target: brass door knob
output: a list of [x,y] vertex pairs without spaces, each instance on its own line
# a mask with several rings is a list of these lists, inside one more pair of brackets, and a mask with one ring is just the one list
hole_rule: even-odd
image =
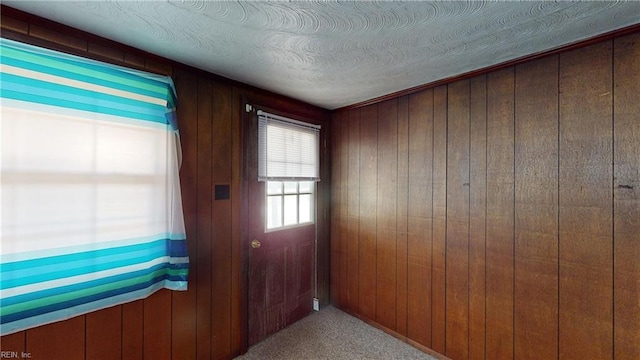
[[255,239],[251,241],[251,247],[255,249],[260,248],[261,244],[261,242],[256,239]]

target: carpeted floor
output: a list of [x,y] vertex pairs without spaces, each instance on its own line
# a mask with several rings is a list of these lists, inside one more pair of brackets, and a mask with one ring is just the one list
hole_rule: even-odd
[[329,306],[322,309],[297,322],[250,348],[246,354],[235,359],[237,360],[282,359],[300,360],[307,359],[347,360],[364,359],[387,359],[432,360],[436,359],[366,323],[333,307]]

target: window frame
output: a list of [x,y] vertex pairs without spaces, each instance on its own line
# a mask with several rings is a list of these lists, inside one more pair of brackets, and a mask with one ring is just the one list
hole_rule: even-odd
[[[300,181],[270,180],[268,181],[264,181],[265,206],[264,223],[264,232],[268,233],[316,224],[316,206],[317,202],[316,195],[316,183],[313,181]],[[268,205],[270,196],[271,198],[280,197],[280,205],[281,225],[269,228],[269,215],[270,209]],[[285,196],[296,195],[296,223],[287,225],[284,225],[285,205]],[[310,195],[310,204],[309,208],[310,216],[310,220],[306,222],[300,222],[300,195]],[[268,188],[270,183],[280,183],[280,193],[269,194]],[[291,182],[296,184],[296,192],[286,193],[284,189],[286,182]],[[300,192],[300,183],[304,182],[310,183],[310,191]]]

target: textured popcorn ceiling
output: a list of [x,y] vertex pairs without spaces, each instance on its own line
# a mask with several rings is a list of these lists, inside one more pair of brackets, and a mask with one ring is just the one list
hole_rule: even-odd
[[338,108],[552,48],[640,22],[640,2],[603,1],[593,2],[495,2],[491,1],[437,2],[326,2],[322,1],[290,2],[138,1],[3,1],[6,5],[202,69],[330,109]]

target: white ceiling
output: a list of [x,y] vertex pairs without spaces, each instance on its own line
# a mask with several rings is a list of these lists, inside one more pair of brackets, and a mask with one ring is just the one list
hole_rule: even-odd
[[484,1],[353,2],[297,1],[289,2],[205,1],[27,1],[1,0],[6,5],[214,73],[329,109],[342,107],[542,51],[640,22],[640,1],[553,2],[549,1],[506,2]]

